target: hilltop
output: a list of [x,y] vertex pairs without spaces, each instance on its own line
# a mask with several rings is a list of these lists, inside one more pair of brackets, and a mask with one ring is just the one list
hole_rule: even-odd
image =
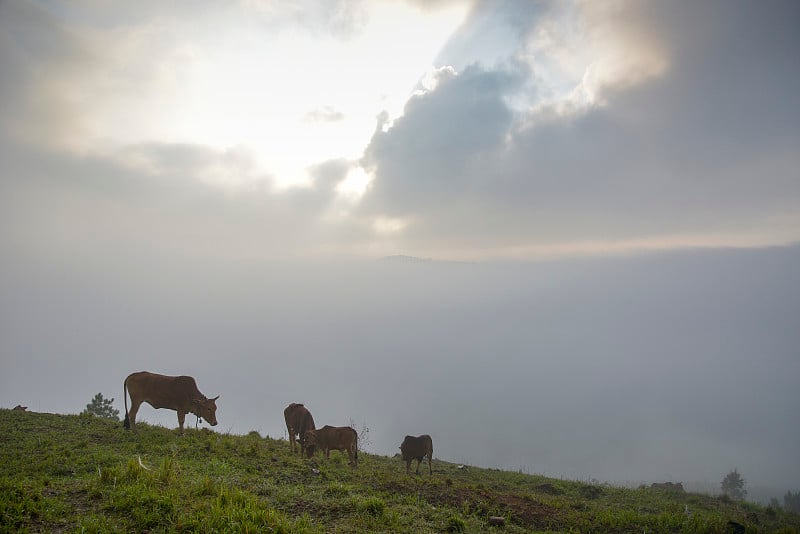
[[[665,489],[629,489],[465,466],[434,459],[434,475],[406,475],[400,459],[361,453],[359,469],[351,469],[337,451],[328,462],[319,456],[307,461],[290,452],[288,442],[257,435],[231,435],[190,428],[183,437],[170,429],[140,423],[136,432],[124,432],[119,422],[87,416],[32,413],[0,409],[0,532],[272,532],[295,533],[354,532],[564,532],[694,532],[725,533],[742,524],[748,532],[800,532],[800,516],[751,504]],[[505,527],[489,526],[489,516],[504,516]]]

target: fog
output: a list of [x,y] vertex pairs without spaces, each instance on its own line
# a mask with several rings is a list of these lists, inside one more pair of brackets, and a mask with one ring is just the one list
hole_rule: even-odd
[[[282,411],[289,402],[305,402],[319,424],[368,426],[371,452],[392,456],[405,434],[431,433],[437,459],[573,478],[625,482],[672,480],[717,484],[730,469],[737,468],[751,484],[793,489],[800,479],[798,414],[800,366],[800,246],[751,250],[697,250],[639,255],[516,263],[467,264],[401,259],[302,262],[228,261],[116,255],[102,259],[31,263],[20,256],[6,258],[0,273],[0,406],[8,408],[20,403],[38,412],[77,413],[100,391],[123,413],[122,382],[131,371],[194,375],[203,394],[220,396],[216,431],[285,436]],[[176,428],[176,413],[143,406],[138,419]]]

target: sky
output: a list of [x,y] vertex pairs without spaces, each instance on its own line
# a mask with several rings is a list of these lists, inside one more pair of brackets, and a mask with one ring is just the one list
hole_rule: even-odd
[[[717,481],[735,467],[752,483],[797,490],[800,483],[798,404],[800,396],[800,39],[796,30],[800,7],[792,1],[471,1],[461,0],[162,2],[12,1],[0,2],[0,406],[78,413],[98,390],[120,402],[123,376],[138,370],[194,375],[207,396],[220,395],[220,430],[281,436],[283,406],[306,401],[319,423],[368,425],[374,452],[391,455],[405,434],[431,433],[437,457],[450,460],[582,479]],[[174,426],[174,414],[142,408],[144,420]]]

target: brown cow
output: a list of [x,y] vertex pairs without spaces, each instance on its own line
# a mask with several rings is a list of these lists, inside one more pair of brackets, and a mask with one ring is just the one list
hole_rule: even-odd
[[[167,376],[142,371],[130,374],[124,381],[124,398],[126,411],[124,425],[125,429],[134,428],[136,415],[142,402],[147,402],[156,409],[163,408],[176,410],[181,434],[183,434],[183,427],[186,414],[191,413],[207,421],[213,426],[217,426],[216,411],[217,407],[215,402],[220,396],[208,400],[198,389],[194,378],[189,376]],[[127,397],[130,393],[131,403],[130,413],[128,410]]]
[[308,457],[311,458],[314,454],[317,447],[324,452],[326,459],[329,459],[331,450],[335,450],[346,451],[349,457],[349,464],[357,468],[358,462],[358,437],[356,431],[352,428],[348,426],[342,427],[335,427],[327,425],[319,429],[313,430],[308,430],[305,435],[306,447]]
[[27,406],[23,406],[18,404],[13,409],[13,410],[20,411],[27,411]]
[[419,474],[419,469],[421,461],[427,456],[429,465],[429,474],[432,474],[432,465],[431,467],[433,449],[432,448],[432,438],[428,435],[422,435],[417,437],[406,435],[404,440],[400,447],[402,458],[406,463],[406,471],[409,472],[412,461],[416,459],[418,463],[416,473]]
[[296,451],[296,436],[299,438],[301,457],[305,456],[305,435],[308,430],[315,430],[315,424],[312,416],[308,409],[301,403],[292,403],[284,409],[284,415],[290,442],[292,452]]

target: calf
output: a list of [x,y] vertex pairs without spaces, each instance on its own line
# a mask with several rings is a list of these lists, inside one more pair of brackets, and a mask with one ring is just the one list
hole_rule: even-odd
[[358,437],[356,431],[350,427],[335,427],[327,425],[319,429],[313,430],[308,430],[305,435],[307,455],[311,459],[317,447],[324,452],[327,460],[330,456],[330,450],[334,450],[347,451],[349,458],[349,465],[357,467],[358,461],[358,444],[357,446]]
[[423,435],[416,437],[407,435],[400,447],[402,458],[406,463],[406,471],[409,472],[412,461],[416,459],[418,463],[416,473],[419,474],[419,469],[421,461],[427,456],[429,467],[429,474],[432,474],[432,438],[428,435]]

